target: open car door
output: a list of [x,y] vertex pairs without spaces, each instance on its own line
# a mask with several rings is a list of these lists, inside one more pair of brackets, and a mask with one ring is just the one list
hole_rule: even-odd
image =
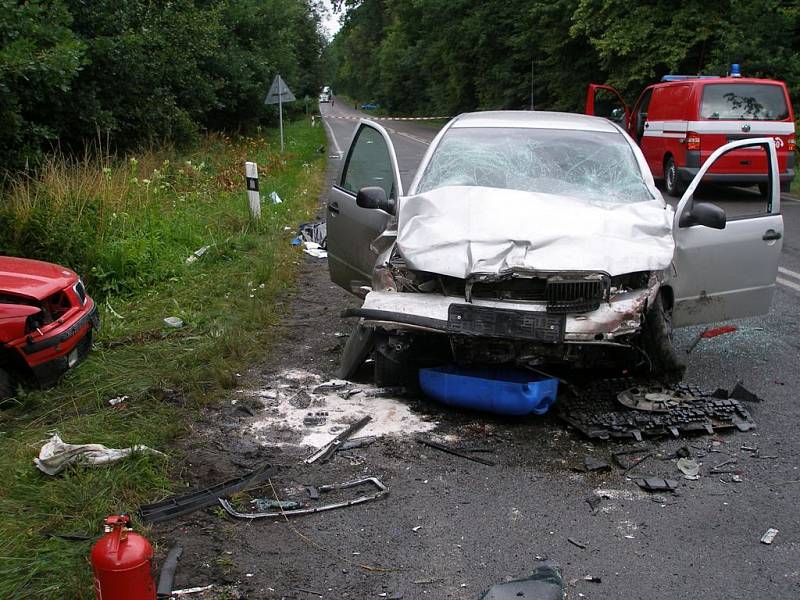
[[[774,291],[779,259],[782,247],[783,221],[780,211],[779,175],[775,143],[770,137],[733,141],[717,149],[704,164],[682,197],[675,211],[673,234],[676,244],[671,285],[674,295],[672,323],[676,327],[764,314],[769,311]],[[761,149],[766,153],[770,193],[750,213],[728,218],[720,207],[694,199],[696,188],[705,174],[717,160],[731,152],[745,147]]]
[[378,254],[371,248],[371,244],[385,229],[391,217],[389,213],[379,210],[359,207],[356,202],[357,191],[366,187],[381,187],[389,199],[397,199],[403,192],[395,151],[387,132],[380,125],[363,119],[357,129],[340,175],[329,194],[326,217],[328,261],[331,280],[347,290],[356,293],[364,286],[370,286],[372,273]]
[[628,107],[617,90],[610,86],[592,83],[588,85],[585,107],[585,114],[607,118],[627,130],[629,122],[630,112]]

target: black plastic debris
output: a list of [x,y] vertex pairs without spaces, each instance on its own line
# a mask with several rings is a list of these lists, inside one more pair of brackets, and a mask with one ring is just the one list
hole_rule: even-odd
[[177,545],[172,547],[167,556],[161,569],[157,585],[156,597],[159,599],[172,598],[174,576],[177,569],[178,563],[183,551],[182,546]]
[[522,597],[526,600],[563,600],[565,596],[563,581],[558,565],[551,561],[540,561],[535,568],[533,574],[528,578],[495,584],[482,596],[480,600],[518,600]]
[[583,465],[577,470],[584,472],[588,472],[607,471],[611,469],[611,465],[607,462],[603,460],[588,455],[584,457]]
[[139,510],[141,520],[145,523],[155,523],[160,522],[188,514],[216,503],[219,498],[253,486],[266,480],[275,474],[276,470],[270,465],[265,465],[240,477],[203,489],[178,496],[173,496],[162,501],[147,505],[142,505]]
[[682,400],[679,404],[667,406],[663,411],[636,410],[622,405],[618,400],[619,392],[633,388],[641,390],[647,389],[648,384],[625,378],[615,378],[596,381],[559,399],[559,417],[589,437],[598,439],[629,438],[641,441],[645,435],[651,437],[669,435],[676,437],[688,433],[701,433],[712,434],[718,430],[736,428],[741,431],[747,431],[755,426],[751,416],[738,400],[714,398],[711,394],[696,386],[683,384],[669,387],[653,384],[656,389],[672,391],[674,397],[679,392]]
[[673,492],[677,490],[678,482],[674,480],[652,477],[646,477],[642,478],[636,478],[632,480],[643,490],[649,492]]
[[737,382],[734,388],[730,393],[729,398],[740,401],[755,402],[761,402],[762,400],[760,397],[746,389],[741,382]]

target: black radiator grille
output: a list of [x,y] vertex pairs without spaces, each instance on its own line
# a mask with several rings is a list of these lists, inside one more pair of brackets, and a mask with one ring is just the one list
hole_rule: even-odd
[[604,279],[580,280],[564,280],[551,278],[547,283],[545,291],[547,303],[547,311],[552,313],[585,312],[597,310],[602,302],[606,297],[608,282]]

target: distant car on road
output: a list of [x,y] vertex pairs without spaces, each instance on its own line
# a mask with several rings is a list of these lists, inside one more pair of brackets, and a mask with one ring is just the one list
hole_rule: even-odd
[[79,362],[88,352],[91,347],[93,331],[99,327],[98,313],[94,301],[87,294],[82,281],[73,271],[54,264],[15,257],[0,256],[0,401],[12,397],[17,383],[34,382],[43,385],[52,384],[67,370]]
[[322,103],[326,103],[330,102],[331,98],[330,94],[324,92],[319,95],[319,102]]
[[366,103],[362,104],[360,108],[363,110],[375,110],[379,108],[379,104],[374,102],[368,102],[370,103]]
[[[672,328],[768,313],[774,290],[783,235],[776,147],[772,137],[737,140],[716,149],[698,171],[674,211],[656,187],[642,150],[621,127],[603,118],[563,113],[504,111],[466,114],[451,120],[432,142],[408,191],[404,193],[394,147],[385,129],[370,120],[361,120],[327,204],[328,257],[331,281],[364,298],[363,306],[346,314],[361,319],[343,358],[343,377],[375,348],[375,378],[379,385],[394,385],[422,364],[499,364],[532,367],[545,363],[575,366],[629,366],[660,373],[679,373],[684,365],[672,344]],[[761,213],[729,218],[721,207],[693,198],[700,179],[731,153],[745,149],[762,152],[771,195]]]

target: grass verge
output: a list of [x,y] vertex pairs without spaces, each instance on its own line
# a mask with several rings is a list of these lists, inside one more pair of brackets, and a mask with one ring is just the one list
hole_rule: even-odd
[[[170,452],[170,443],[186,432],[198,408],[236,384],[236,373],[262,356],[270,340],[269,328],[280,318],[274,303],[277,294],[291,284],[300,261],[299,250],[288,243],[298,223],[312,216],[323,180],[326,154],[316,151],[324,141],[324,130],[299,121],[286,127],[287,149],[283,156],[276,150],[273,131],[269,139],[211,137],[189,156],[150,152],[123,163],[87,159],[79,163],[53,162],[36,181],[19,181],[11,187],[0,212],[0,246],[18,254],[48,224],[63,242],[38,241],[23,254],[66,264],[86,274],[87,286],[100,305],[103,327],[87,360],[69,373],[57,388],[21,394],[17,405],[0,414],[0,598],[94,598],[88,554],[104,517],[115,512],[132,512],[139,506],[175,490],[169,475],[182,458]],[[76,467],[52,478],[37,471],[32,462],[44,440],[56,429],[67,443],[100,443],[116,448],[140,443],[167,452],[167,458],[141,453],[105,468]],[[258,162],[263,202],[261,221],[255,223],[249,217],[244,190],[243,160]],[[162,321],[165,316],[179,316],[187,324],[180,330],[166,330]],[[206,244],[211,247],[197,262],[186,265],[188,254]],[[88,535],[91,541],[67,541],[52,534]],[[275,189],[284,202],[272,205],[266,195]],[[111,408],[109,398],[127,394],[128,400]]]

